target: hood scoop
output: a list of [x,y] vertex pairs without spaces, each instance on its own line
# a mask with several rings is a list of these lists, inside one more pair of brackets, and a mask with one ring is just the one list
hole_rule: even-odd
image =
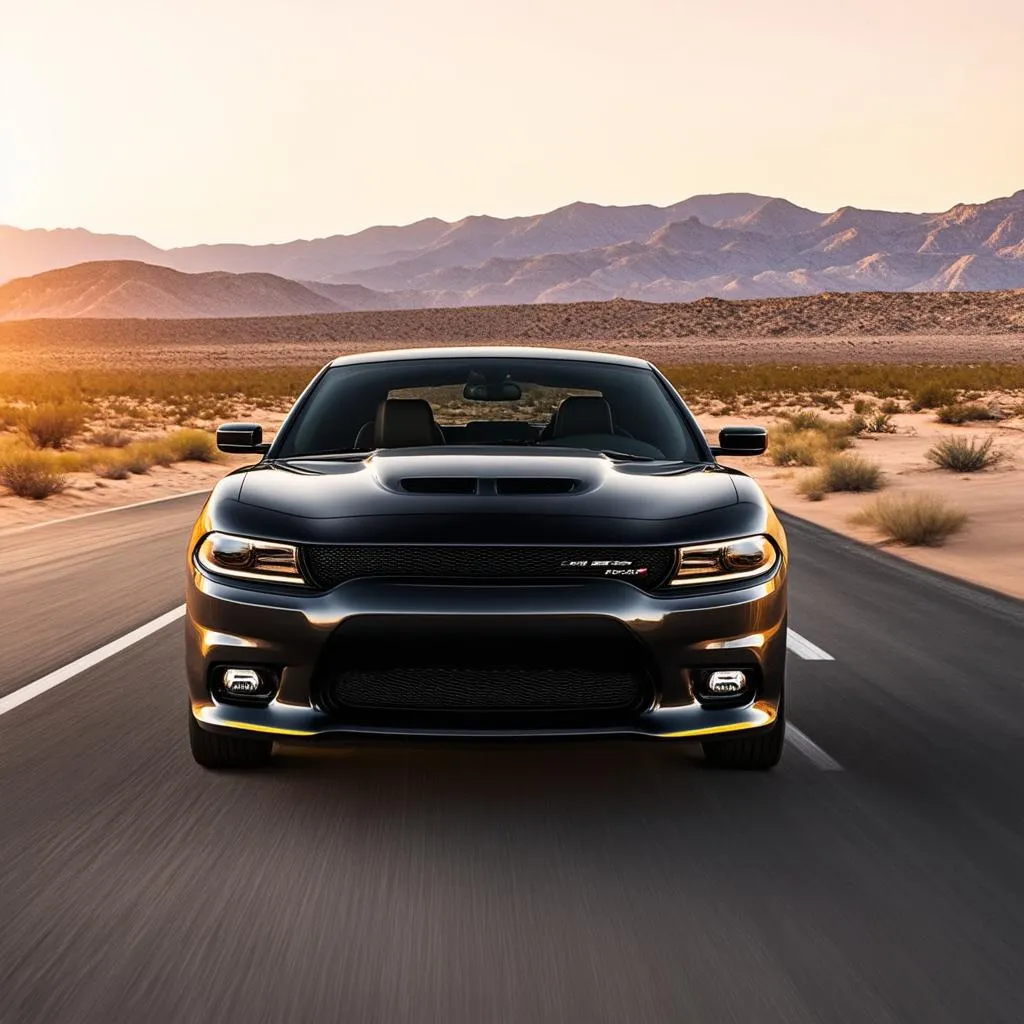
[[400,483],[403,490],[410,493],[448,495],[473,494],[477,493],[479,480],[472,477],[411,477],[402,479]]
[[515,496],[553,495],[569,494],[584,489],[584,481],[566,478],[517,476],[501,478],[453,477],[420,477],[404,477],[400,482],[402,490],[416,494],[459,495],[492,495]]
[[535,477],[510,477],[508,478],[499,478],[489,482],[493,483],[497,494],[504,495],[539,495],[566,494],[583,489],[583,481],[565,478]]

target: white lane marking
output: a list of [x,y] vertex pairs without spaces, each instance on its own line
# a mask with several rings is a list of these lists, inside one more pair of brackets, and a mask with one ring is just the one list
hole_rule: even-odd
[[97,510],[0,531],[0,538],[10,535],[44,527],[83,519],[109,513],[129,510],[163,502],[209,493],[211,488],[205,488],[196,490],[168,495],[130,504]]
[[843,767],[804,733],[791,723],[787,723],[786,732],[786,741],[791,744],[802,754],[814,763],[816,767],[823,771],[844,771]]
[[176,621],[184,617],[186,608],[183,604],[61,668],[0,698],[0,717],[12,710],[121,652]]
[[787,635],[787,648],[801,658],[807,660],[822,660],[831,661],[835,659],[828,653],[805,638],[790,628]]
[[[791,723],[787,723],[787,740],[802,754],[814,763],[816,767],[823,771],[843,771],[842,766],[805,734]],[[820,660],[833,661],[834,659],[830,654],[808,640],[790,628],[787,634],[787,648],[803,660]]]

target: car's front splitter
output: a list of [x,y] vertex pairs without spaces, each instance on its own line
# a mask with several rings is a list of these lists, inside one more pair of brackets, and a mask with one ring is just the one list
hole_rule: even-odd
[[696,704],[682,707],[660,708],[637,714],[616,724],[519,728],[486,727],[430,728],[372,725],[341,722],[318,710],[287,705],[275,701],[266,707],[246,707],[216,703],[192,702],[192,712],[201,726],[214,731],[243,732],[267,735],[282,742],[340,742],[357,737],[475,739],[560,739],[578,737],[627,737],[657,739],[697,739],[721,734],[762,729],[774,724],[778,709],[772,702],[762,701],[740,708],[711,708]]

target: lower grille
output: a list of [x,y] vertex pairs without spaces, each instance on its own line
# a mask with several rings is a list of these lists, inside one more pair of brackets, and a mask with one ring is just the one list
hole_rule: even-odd
[[644,680],[642,676],[625,670],[604,670],[592,668],[513,666],[398,666],[376,669],[351,669],[340,672],[322,691],[322,700],[327,711],[340,712],[347,708],[388,710],[461,711],[613,710],[636,707],[642,699]]
[[304,548],[302,555],[306,574],[319,587],[325,589],[355,578],[377,577],[521,582],[553,579],[610,578],[624,580],[644,589],[653,589],[663,584],[673,569],[675,549],[659,547],[594,548],[585,547],[414,545],[312,545]]

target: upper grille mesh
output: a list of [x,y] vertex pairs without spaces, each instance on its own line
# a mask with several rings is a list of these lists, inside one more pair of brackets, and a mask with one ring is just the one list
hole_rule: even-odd
[[[323,588],[335,586],[347,580],[364,577],[398,577],[508,581],[593,578],[620,578],[645,589],[653,589],[665,581],[673,567],[675,556],[674,549],[649,547],[604,548],[510,546],[355,545],[318,545],[306,547],[303,552],[306,571],[314,583]],[[631,574],[628,570],[647,569],[645,573]]]

